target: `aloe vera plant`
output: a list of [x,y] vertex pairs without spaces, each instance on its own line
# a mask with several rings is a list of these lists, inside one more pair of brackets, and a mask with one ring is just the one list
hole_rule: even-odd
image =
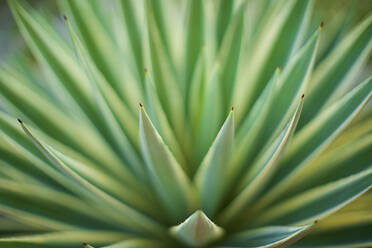
[[[164,247],[372,247],[372,194],[368,192],[372,184],[372,116],[367,104],[372,94],[372,77],[361,79],[359,74],[372,52],[372,15],[367,16],[348,32],[341,32],[343,25],[340,17],[331,28],[344,35],[328,35],[323,23],[314,28],[310,25],[313,0],[222,0],[214,1],[122,0],[114,1],[84,0],[58,0],[63,18],[54,18],[29,6],[25,1],[9,0],[8,4],[29,50],[20,52],[0,65],[0,247],[12,248],[69,247],[143,248]],[[329,44],[319,49],[320,37]]]

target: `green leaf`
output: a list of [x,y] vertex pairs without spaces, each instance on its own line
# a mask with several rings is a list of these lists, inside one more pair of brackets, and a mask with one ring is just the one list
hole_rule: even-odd
[[[123,15],[122,15],[125,21],[126,31],[127,29],[128,36],[136,64],[137,68],[139,74],[141,79],[144,80],[144,75],[142,72],[144,68],[144,62],[143,45],[141,40],[143,35],[141,34],[137,18],[136,18],[132,1],[128,0],[121,0],[119,2]],[[143,87],[144,88],[143,81],[141,81]]]
[[202,48],[204,38],[203,37],[204,31],[205,33],[204,26],[204,2],[197,0],[192,0],[188,2],[188,8],[187,33],[186,38],[187,36],[185,59],[185,68],[186,92],[186,99],[188,98],[188,94],[191,82],[191,79],[194,72],[194,68]]
[[50,166],[49,162],[40,151],[36,148],[32,142],[19,127],[16,129],[15,123],[16,121],[3,113],[0,112],[0,132],[1,136],[0,143],[0,153],[3,161],[12,164],[12,167],[25,173],[37,179],[41,177],[44,179],[40,181],[56,187],[56,185],[68,188],[73,186],[70,181],[62,175],[54,168]]
[[292,226],[270,226],[254,229],[249,230],[234,234],[225,241],[218,247],[221,248],[244,247],[261,248],[275,248],[286,247],[291,244],[297,241],[306,235],[311,229],[313,225],[307,225],[298,227]]
[[34,144],[49,160],[53,165],[61,170],[77,184],[73,189],[73,191],[80,194],[81,196],[94,203],[101,206],[104,204],[104,210],[100,210],[113,220],[118,221],[128,228],[131,228],[137,231],[142,232],[146,231],[151,233],[158,234],[162,232],[162,226],[150,218],[141,213],[137,210],[128,206],[126,204],[111,196],[91,183],[74,171],[53,153],[52,148],[47,148],[36,139],[20,119],[19,121],[24,131]]
[[109,193],[114,197],[122,201],[126,204],[133,208],[150,215],[158,219],[165,216],[160,212],[161,208],[158,203],[156,199],[152,194],[152,192],[147,191],[138,193],[115,181],[111,180],[107,177],[105,177],[98,172],[93,171],[86,165],[66,156],[59,152],[51,148],[49,149],[65,164],[69,166],[72,170],[80,175],[89,182]]
[[[92,128],[92,123],[99,126],[99,122],[89,81],[81,70],[69,48],[53,30],[47,21],[43,19],[36,13],[20,4],[19,1],[9,1],[10,5],[19,26],[34,55],[40,60],[45,67],[53,73],[58,84],[67,90],[85,115],[90,118],[91,123],[85,121],[73,122],[71,117],[66,115],[50,102],[46,101],[44,96],[39,96],[20,83],[11,85],[17,90],[14,93],[7,89],[7,95],[13,104],[20,108],[22,112],[26,114],[36,124],[51,136],[60,140],[94,159],[96,163],[105,165],[117,174],[128,175],[120,160],[107,144],[102,135],[104,128],[100,129],[101,132],[97,132],[97,129]],[[85,146],[86,142],[90,142],[90,146]],[[55,113],[54,119],[50,113]]]
[[165,47],[160,40],[160,32],[158,28],[155,24],[155,14],[149,2],[154,2],[152,1],[146,1],[146,8],[149,42],[149,52],[151,60],[151,64],[154,77],[154,84],[159,101],[164,112],[165,113],[170,126],[178,139],[179,144],[185,146],[186,139],[188,138],[183,136],[185,128],[185,104],[183,92],[181,90],[181,86],[177,79],[175,72],[172,69],[172,63],[166,55]]
[[27,248],[48,247],[81,247],[82,243],[88,240],[93,243],[102,244],[116,242],[123,239],[128,238],[128,236],[120,232],[100,231],[94,231],[76,230],[74,231],[50,232],[49,233],[20,236],[16,236],[7,238],[0,238],[0,247],[15,248],[19,248],[23,247]]
[[354,226],[370,224],[372,223],[372,214],[370,210],[370,206],[372,202],[372,191],[370,191],[365,193],[361,196],[351,203],[340,209],[340,210],[321,221],[318,226],[314,229],[313,233],[323,233],[329,231],[338,230],[336,229],[346,228]]
[[223,229],[215,224],[205,215],[203,211],[198,210],[180,224],[176,226],[171,227],[169,230],[171,235],[188,245],[194,247],[201,247],[222,237],[224,233]]
[[163,48],[164,46],[166,56],[168,61],[172,61],[171,56],[168,37],[170,36],[167,33],[165,18],[167,16],[164,14],[164,10],[167,4],[164,5],[162,0],[152,1],[146,0],[145,4],[148,4],[148,7],[151,8],[152,17],[153,17],[152,21],[154,21],[153,25],[154,24],[159,33],[160,43],[161,41]]
[[[222,96],[223,106],[227,107],[231,103],[232,91],[233,90],[236,77],[236,73],[240,64],[242,60],[240,56],[242,47],[244,44],[247,30],[244,22],[246,19],[244,14],[247,6],[247,2],[243,2],[238,8],[232,19],[230,24],[226,30],[226,33],[220,48],[218,56],[218,59],[221,64],[221,73],[220,82],[222,89]],[[222,1],[225,2],[231,2],[230,4],[232,5],[234,1]],[[218,19],[222,21],[223,17]],[[229,11],[228,9],[223,11]]]
[[340,100],[334,104],[306,126],[294,137],[293,141],[288,148],[288,151],[282,160],[280,170],[274,177],[272,181],[271,188],[260,200],[261,207],[266,205],[282,196],[286,189],[292,187],[297,174],[303,167],[307,165],[309,161],[322,151],[335,137],[339,133],[348,125],[355,115],[359,112],[372,96],[372,76],[350,92]]
[[308,165],[296,175],[296,179],[294,183],[297,187],[292,187],[286,191],[282,198],[299,193],[311,188],[345,177],[345,176],[357,173],[366,169],[372,164],[372,157],[370,156],[372,149],[372,133],[368,133],[359,138],[350,140],[339,146],[333,149],[327,149],[312,162]]
[[221,90],[219,82],[220,66],[218,63],[215,63],[210,73],[207,77],[205,86],[202,105],[198,107],[200,108],[200,113],[201,113],[197,130],[197,133],[194,141],[196,144],[193,149],[195,154],[197,165],[201,162],[207,152],[219,130],[219,126],[222,124],[223,118],[222,116],[223,112],[221,106],[222,103],[220,99],[220,90]]
[[207,57],[206,53],[207,48],[203,47],[197,62],[194,70],[194,74],[191,80],[189,99],[187,99],[188,103],[186,106],[187,110],[188,119],[193,139],[197,136],[198,126],[202,117],[202,112],[200,107],[201,107],[204,101],[206,81],[207,79]]
[[[264,88],[277,67],[280,66],[286,68],[292,54],[297,48],[302,41],[306,24],[308,19],[310,6],[312,1],[306,0],[292,0],[288,1],[272,1],[272,7],[265,6],[267,10],[262,16],[263,24],[258,28],[258,32],[250,39],[253,39],[253,46],[249,47],[250,54],[246,55],[248,61],[243,63],[239,73],[238,80],[234,94],[234,102],[241,110],[239,115],[237,115],[237,123],[239,124],[241,119],[246,115],[250,107],[258,98]],[[308,66],[303,63],[302,68],[306,71]],[[299,77],[297,84],[301,84],[302,81]]]
[[307,42],[289,62],[284,69],[279,79],[279,88],[275,93],[272,100],[276,103],[270,109],[265,125],[265,133],[261,143],[255,144],[260,146],[274,134],[280,132],[290,118],[297,104],[297,100],[305,91],[308,79],[312,71],[321,31],[321,26]]
[[[17,219],[22,219],[21,214],[25,217],[28,215],[33,216],[29,223],[53,230],[64,230],[67,228],[76,230],[84,228],[99,229],[109,228],[113,229],[117,227],[106,218],[102,216],[97,216],[95,207],[65,192],[46,187],[39,185],[39,186],[27,183],[21,183],[17,181],[13,181],[4,179],[0,179],[0,184],[1,188],[0,193],[1,197],[0,204],[0,209],[7,209],[11,212],[18,212]],[[26,215],[21,213],[27,208]]]
[[372,247],[372,239],[371,235],[372,231],[372,223],[371,223],[350,226],[345,228],[339,228],[335,230],[328,230],[324,232],[311,234],[302,240],[292,246],[295,248],[330,248],[328,247],[337,248],[349,248]]
[[167,144],[169,148],[174,155],[177,160],[187,173],[189,173],[190,169],[186,161],[185,155],[181,149],[180,145],[177,140],[174,131],[171,127],[163,108],[161,106],[158,94],[156,92],[155,86],[151,76],[149,72],[145,68],[145,75],[146,73],[145,82],[145,86],[146,96],[145,103],[147,107],[149,116],[151,119],[155,127],[159,133],[164,139],[165,144]]
[[372,185],[372,168],[369,169],[348,177],[310,190],[270,207],[253,220],[250,224],[258,225],[275,224],[299,224],[321,219],[329,215],[347,204],[370,189]]
[[199,194],[199,198],[202,210],[211,218],[214,216],[219,209],[226,187],[226,171],[230,162],[233,149],[234,133],[234,122],[233,111],[232,109],[226,120],[198,169],[195,177],[195,181]]
[[139,122],[140,128],[140,138],[143,156],[147,167],[148,175],[156,193],[163,205],[174,222],[182,221],[187,215],[192,203],[191,196],[192,190],[190,182],[182,168],[177,162],[154,127],[147,115],[143,107],[140,107],[140,118]]
[[239,215],[239,212],[247,208],[247,205],[252,203],[252,202],[268,183],[277,167],[278,162],[284,151],[293,134],[301,114],[303,103],[303,98],[302,96],[296,111],[292,118],[280,135],[276,139],[260,152],[257,159],[253,163],[249,171],[245,175],[239,184],[239,193],[223,211],[221,215],[221,220],[223,223],[230,222]]
[[309,93],[304,108],[304,115],[300,122],[299,127],[302,128],[316,116],[328,107],[330,102],[331,103],[335,101],[351,87],[357,74],[370,53],[372,49],[372,41],[370,37],[372,36],[372,16],[370,16],[361,23],[346,37],[338,45],[316,69],[309,85]]
[[[123,61],[122,57],[126,57],[123,53],[113,41],[110,35],[98,17],[96,12],[93,7],[93,1],[84,1],[68,0],[66,1],[61,1],[62,9],[67,12],[79,31],[81,37],[92,59],[92,61],[102,73],[107,81],[131,111],[133,115],[137,108],[137,100],[141,94],[141,86],[128,78],[128,74],[133,73],[129,69],[131,67],[126,60]],[[96,35],[97,32],[103,35]],[[79,10],[84,9],[84,11]]]
[[231,19],[232,19],[233,14],[234,0],[219,0],[218,14],[216,15],[218,16],[216,26],[217,27],[216,36],[218,46],[221,46],[223,39]]
[[[19,126],[15,126],[16,120],[0,112],[0,128],[1,126],[0,152],[2,159],[7,163],[11,164],[12,169],[15,169],[19,174],[39,180],[39,183],[50,186],[54,188],[68,188],[73,190],[74,186],[66,177],[50,165],[48,159],[39,151],[25,134]],[[60,144],[47,136],[43,136],[53,147],[57,147],[60,152],[67,156],[71,156],[75,161],[72,167],[79,173],[90,180],[103,189],[121,199],[126,198],[128,193],[133,195],[136,191],[138,196],[148,201],[150,192],[137,182],[121,173],[113,175],[108,171],[106,167],[98,166],[92,161],[86,158],[80,154],[78,155]]]
[[132,238],[134,239],[130,239],[123,241],[107,246],[101,247],[104,248],[157,248],[164,247],[162,248],[166,247],[158,241],[147,239],[136,239]]
[[96,114],[92,107],[93,105],[93,97],[90,91],[89,82],[82,72],[78,70],[79,66],[73,58],[73,54],[65,42],[63,42],[60,36],[58,36],[48,22],[35,12],[33,12],[18,1],[9,1],[9,5],[12,11],[16,21],[24,37],[32,52],[35,56],[49,71],[53,73],[56,81],[66,89],[76,102],[84,111],[84,113],[92,119],[94,119]]
[[[132,144],[127,135],[123,130],[118,121],[116,116],[110,107],[108,96],[103,94],[106,92],[100,89],[103,86],[109,87],[105,81],[102,75],[89,59],[87,52],[76,33],[72,27],[66,16],[65,20],[79,61],[81,62],[94,91],[95,100],[102,115],[100,117],[106,128],[110,134],[114,148],[122,158],[129,166],[132,171],[140,180],[144,181],[144,170],[142,166],[142,161],[139,157],[135,148]],[[128,109],[124,107],[124,111],[119,114],[128,116],[126,124],[132,120],[133,120]],[[128,129],[127,124],[125,126],[127,131]]]
[[278,80],[280,73],[280,69],[278,68],[260,96],[258,101],[256,101],[248,115],[243,119],[238,131],[236,138],[234,154],[233,154],[231,166],[228,173],[230,173],[229,180],[231,181],[235,181],[236,177],[240,177],[248,168],[246,161],[253,160],[256,155],[261,148],[255,145],[259,140],[264,130],[263,130],[266,119],[267,120],[269,111],[273,103],[273,99],[274,93],[277,89],[278,85]]

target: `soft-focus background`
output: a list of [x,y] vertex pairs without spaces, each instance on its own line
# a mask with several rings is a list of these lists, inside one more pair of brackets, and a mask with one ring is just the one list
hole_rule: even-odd
[[[323,58],[327,57],[328,53],[348,31],[362,19],[372,12],[372,0],[314,0],[313,16],[306,32],[310,35],[312,31],[316,29],[320,22],[324,20],[325,26],[318,51],[317,62],[318,64]],[[18,55],[24,56],[27,51],[21,36],[14,21],[6,0],[0,0],[0,62],[6,62],[13,59],[16,59]],[[27,2],[35,8],[39,8],[48,15],[54,17],[49,19],[54,21],[59,31],[68,35],[60,12],[57,6],[57,1],[63,0],[28,0]],[[372,68],[372,56],[370,55],[367,66],[360,72],[359,77],[355,82],[359,82],[366,78],[371,74]],[[370,115],[372,112],[372,100],[364,110],[362,116]],[[26,59],[32,61],[31,53]],[[172,1],[184,1],[182,0],[169,0]],[[249,1],[258,1],[256,0],[246,0]],[[105,2],[110,0],[101,0]],[[271,2],[276,0],[267,0]]]
[[[318,26],[321,21],[325,21],[327,28],[323,31],[327,34],[324,35],[325,39],[322,40],[321,49],[327,50],[333,43],[337,37],[340,37],[368,13],[372,11],[372,0],[315,0],[312,22],[313,22],[310,27]],[[9,54],[14,54],[18,49],[24,49],[22,40],[10,12],[6,0],[0,0],[0,59],[1,61],[5,60]],[[59,16],[56,4],[57,0],[29,0],[28,3],[34,7],[43,9],[55,14],[56,18]],[[334,31],[338,25],[343,25],[342,33],[335,33]],[[370,58],[370,66],[372,60]],[[313,28],[309,30],[315,30]]]

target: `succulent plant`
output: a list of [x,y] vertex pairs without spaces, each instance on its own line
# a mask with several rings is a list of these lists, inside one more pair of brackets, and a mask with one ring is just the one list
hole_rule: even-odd
[[335,35],[328,37],[327,45],[318,51],[320,36],[326,41],[326,28],[311,26],[312,1],[302,0],[220,0],[216,1],[124,0],[119,1],[79,0],[57,0],[65,17],[56,20],[49,14],[33,9],[25,1],[9,0],[9,5],[29,50],[21,50],[0,66],[0,235],[0,247],[14,248],[67,247],[134,247],[138,248],[167,247],[372,247],[372,194],[367,192],[372,186],[372,121],[370,109],[364,108],[372,94],[372,77],[365,79],[359,74],[372,51],[372,15],[368,16],[347,33],[341,32],[342,21],[332,27]]

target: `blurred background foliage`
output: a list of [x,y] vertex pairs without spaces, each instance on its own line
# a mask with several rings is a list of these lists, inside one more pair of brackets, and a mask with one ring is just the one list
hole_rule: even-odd
[[[321,39],[316,62],[318,64],[322,61],[340,40],[362,19],[372,12],[372,0],[314,0],[311,21],[308,26],[307,35],[311,36],[311,30],[315,30],[322,21],[326,24]],[[33,66],[33,58],[27,49],[12,16],[6,0],[0,0],[0,62],[23,61],[27,61],[29,67]],[[60,33],[65,33],[68,40],[68,34],[59,11],[57,2],[62,0],[26,0],[33,7],[39,9],[54,22],[54,26],[58,28]],[[363,72],[361,71],[355,81],[356,84],[369,76],[372,69],[372,54],[370,54]],[[372,101],[370,101],[358,118],[363,118],[372,115]],[[277,0],[267,0],[268,5]],[[183,0],[168,0],[171,1],[177,1],[181,3]],[[35,73],[38,75],[36,65],[35,67]],[[253,5],[255,0],[249,0]]]
[[[323,36],[320,49],[322,54],[329,50],[333,45],[359,21],[365,17],[368,13],[372,11],[372,0],[315,0],[314,6],[312,20],[309,30],[314,30],[314,27],[318,26],[321,21],[325,21],[327,28],[323,31],[327,34]],[[0,0],[0,59],[4,60],[9,54],[13,55],[13,53],[20,49],[25,49],[19,32],[12,17],[9,9],[5,0]],[[50,12],[49,15],[54,13],[57,17],[58,10],[56,2],[59,0],[29,0],[28,3],[34,7],[42,7],[43,10]],[[342,27],[340,32],[336,32],[340,27]],[[371,66],[372,60],[370,57],[369,61]],[[181,0],[170,0],[173,1],[183,1]]]
[[[324,29],[325,34],[320,46],[320,52],[323,56],[318,56],[318,60],[321,60],[340,38],[352,28],[357,23],[370,12],[372,11],[372,0],[315,0],[313,12],[312,22],[309,26],[309,30],[314,30],[314,27],[317,27],[321,21],[325,22],[327,28]],[[11,58],[18,50],[26,49],[23,43],[19,32],[8,8],[6,0],[0,0],[0,60],[5,60],[10,54]],[[29,4],[36,8],[40,7],[44,10],[48,12],[47,15],[53,15],[58,17],[57,12],[58,14],[57,0],[28,0]],[[54,21],[62,23],[60,19],[56,18]],[[372,63],[372,57],[369,60],[370,67]],[[169,0],[172,1],[183,1],[181,0]],[[336,32],[341,28],[340,31]]]

